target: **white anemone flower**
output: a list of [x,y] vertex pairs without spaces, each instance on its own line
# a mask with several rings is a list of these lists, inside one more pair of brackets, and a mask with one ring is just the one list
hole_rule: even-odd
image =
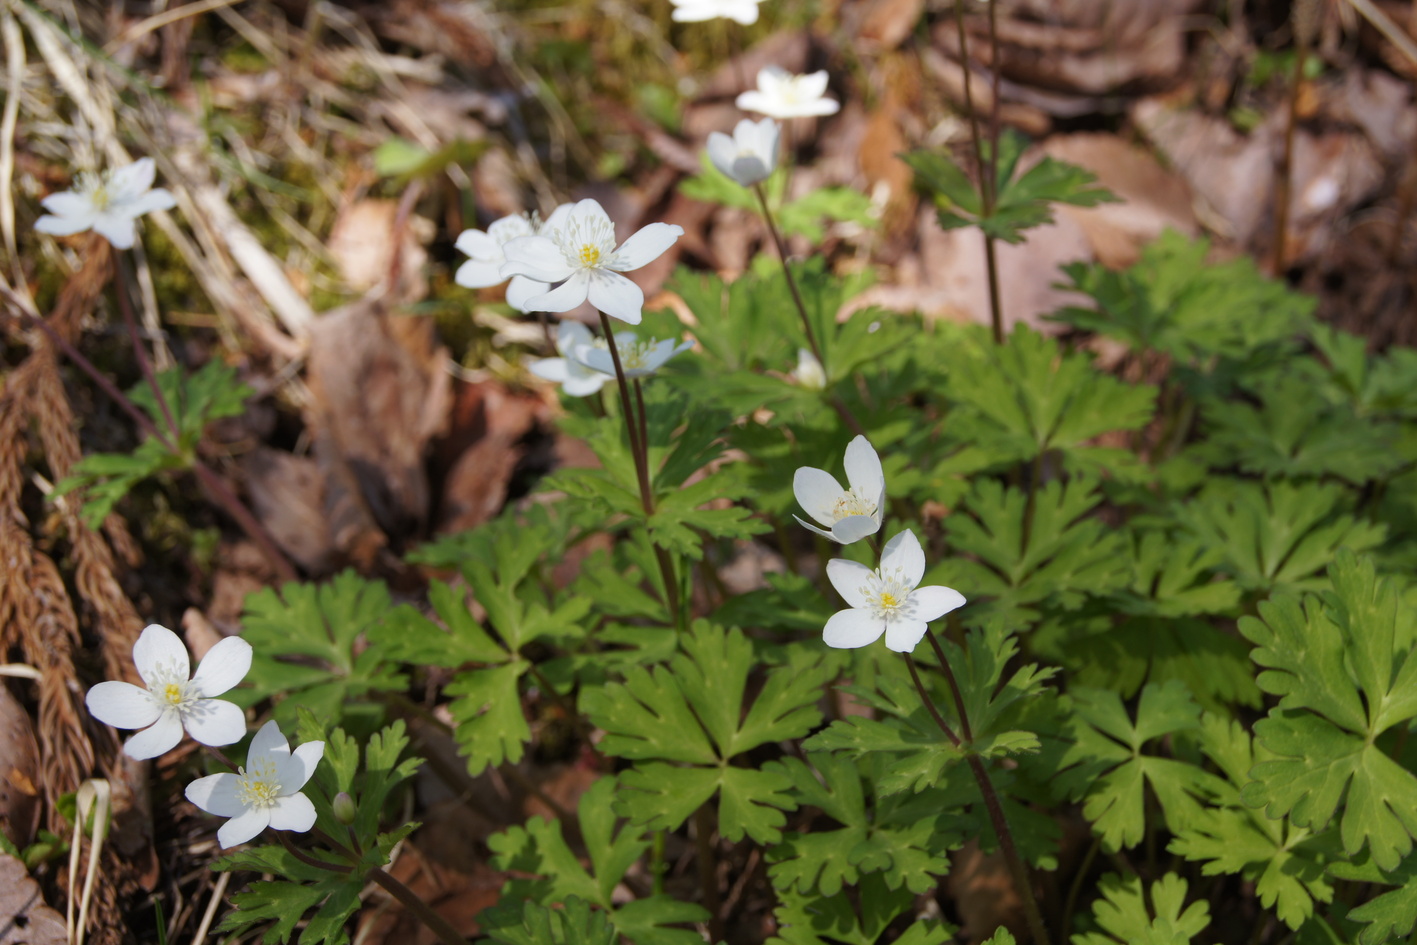
[[720,18],[731,19],[743,25],[751,25],[757,21],[759,16],[758,0],[670,0],[673,6],[672,19],[676,22],[700,22]]
[[[473,229],[464,230],[456,239],[455,248],[471,258],[459,266],[454,275],[454,283],[467,288],[485,288],[501,284],[507,280],[501,274],[501,268],[506,262],[503,247],[509,240],[534,235],[559,225],[571,208],[572,204],[562,204],[543,222],[536,213],[508,215],[495,221],[485,231]],[[506,302],[523,313],[531,311],[524,306],[528,299],[546,292],[550,285],[517,275],[511,279],[506,291]]]
[[905,530],[892,538],[883,549],[880,568],[876,571],[847,559],[832,559],[827,566],[828,578],[850,608],[835,614],[827,621],[823,633],[824,643],[835,648],[853,648],[868,645],[884,635],[887,648],[897,652],[911,653],[926,632],[928,623],[965,604],[966,600],[959,592],[944,586],[917,587],[925,571],[925,560],[922,548],[912,531]]
[[[684,341],[677,344],[671,339],[661,341],[652,337],[642,342],[631,332],[619,332],[615,334],[616,347],[623,370],[628,378],[642,377],[652,374],[671,358],[693,346],[693,341]],[[601,342],[579,348],[574,355],[584,365],[611,377],[615,375],[613,358],[607,346]]]
[[309,781],[324,752],[324,741],[305,742],[293,751],[274,720],[267,722],[254,736],[247,754],[246,764],[235,773],[222,773],[200,778],[188,785],[185,792],[187,799],[206,812],[230,819],[218,829],[217,838],[223,849],[251,840],[267,828],[304,832],[310,830],[317,818],[313,803],[300,790]]
[[519,237],[506,243],[503,248],[507,261],[501,269],[502,277],[523,276],[545,283],[562,282],[558,287],[526,300],[527,311],[567,312],[588,301],[602,313],[638,325],[645,296],[640,288],[620,273],[640,268],[657,258],[684,233],[680,226],[656,222],[645,226],[616,248],[614,225],[600,204],[591,198],[576,203],[555,227],[545,226],[539,235]]
[[758,122],[743,118],[736,126],[732,136],[719,132],[710,133],[707,142],[707,152],[712,163],[724,174],[742,186],[749,187],[768,178],[775,168],[779,149],[780,127],[773,118],[765,118]]
[[136,240],[135,218],[150,212],[176,207],[176,199],[164,188],[152,189],[156,166],[151,158],[143,158],[124,167],[109,170],[100,175],[88,173],[78,175],[73,189],[53,194],[43,199],[40,204],[51,214],[40,217],[35,224],[35,231],[58,236],[72,235],[92,229],[107,239],[115,249],[130,249]]
[[578,359],[577,352],[581,349],[593,349],[597,344],[603,347],[604,343],[595,339],[587,327],[577,321],[565,320],[558,325],[556,347],[560,357],[540,359],[532,362],[528,367],[531,373],[546,380],[560,384],[567,395],[581,397],[597,393],[612,377],[588,366]]
[[780,119],[832,115],[839,110],[839,103],[824,96],[829,81],[825,70],[803,75],[795,75],[777,66],[769,66],[759,71],[757,78],[758,88],[741,93],[735,101],[738,108]]
[[885,502],[885,481],[882,467],[877,453],[864,436],[858,435],[847,446],[844,464],[850,487],[844,490],[834,476],[821,469],[805,467],[797,468],[793,483],[794,493],[800,505],[814,519],[827,529],[819,528],[794,515],[796,520],[811,531],[842,544],[848,544],[875,533],[881,528]]
[[159,756],[178,745],[184,728],[196,741],[213,746],[231,745],[246,734],[245,714],[233,703],[211,697],[227,692],[244,678],[251,665],[252,647],[239,637],[228,637],[213,645],[190,679],[188,652],[176,633],[156,624],[146,627],[133,647],[133,660],[146,688],[120,681],[104,681],[90,689],[85,700],[92,717],[120,729],[145,729],[125,742],[124,751],[138,761]]

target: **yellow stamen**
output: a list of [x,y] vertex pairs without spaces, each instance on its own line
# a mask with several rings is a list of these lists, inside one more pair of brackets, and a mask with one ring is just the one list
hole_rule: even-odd
[[583,267],[595,267],[601,264],[602,256],[602,252],[599,247],[589,243],[584,243],[579,250],[579,256],[580,262]]

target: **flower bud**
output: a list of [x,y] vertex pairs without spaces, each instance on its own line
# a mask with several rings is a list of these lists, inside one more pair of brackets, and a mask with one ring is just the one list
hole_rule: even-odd
[[341,791],[332,799],[332,810],[335,817],[341,824],[350,825],[354,822],[357,812],[357,807],[353,798],[348,792]]

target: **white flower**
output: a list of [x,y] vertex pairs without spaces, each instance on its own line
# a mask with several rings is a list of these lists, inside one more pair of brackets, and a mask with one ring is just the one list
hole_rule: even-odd
[[151,211],[171,209],[177,204],[173,195],[164,188],[151,189],[155,176],[155,166],[152,158],[143,158],[125,167],[110,170],[101,175],[79,174],[73,190],[52,194],[40,202],[52,215],[42,216],[35,224],[35,231],[59,236],[75,234],[92,229],[102,235],[117,249],[128,249],[133,246],[136,235],[134,219]]
[[815,390],[822,390],[826,387],[827,379],[823,365],[809,349],[799,348],[798,353],[798,362],[795,374],[798,384],[806,389]]
[[217,838],[223,849],[251,840],[268,827],[281,830],[308,831],[317,820],[313,803],[299,790],[308,782],[323,754],[324,741],[304,742],[293,753],[275,721],[268,721],[254,736],[248,751],[246,765],[234,773],[222,773],[200,778],[188,785],[185,792],[187,799],[206,812],[230,819],[218,829]]
[[758,4],[761,0],[670,0],[674,7],[672,19],[677,22],[699,22],[719,18],[729,18],[743,25],[751,25],[757,21],[759,14]]
[[885,634],[886,646],[893,651],[910,653],[926,632],[928,623],[963,605],[966,599],[955,590],[942,586],[917,587],[924,573],[925,563],[923,551],[913,532],[907,530],[898,534],[887,543],[883,551],[879,570],[874,571],[858,563],[844,559],[832,559],[827,566],[828,578],[851,608],[834,614],[825,625],[823,635],[825,644],[838,648],[852,648],[868,645]]
[[736,125],[732,137],[720,132],[710,133],[707,143],[707,151],[711,161],[720,171],[744,187],[752,186],[768,178],[775,168],[778,151],[780,128],[773,118],[765,118],[757,123],[744,118]]
[[116,728],[145,728],[126,742],[124,751],[139,761],[159,756],[179,744],[184,726],[192,737],[205,745],[220,746],[236,742],[247,733],[243,711],[232,702],[211,698],[236,686],[249,671],[252,655],[251,645],[238,637],[226,637],[211,648],[190,680],[187,650],[174,632],[159,625],[147,626],[133,648],[133,660],[146,688],[119,681],[103,681],[89,690],[86,701],[91,716]]
[[840,106],[835,100],[824,97],[828,81],[827,72],[820,71],[804,75],[794,75],[776,66],[769,66],[759,71],[757,78],[758,88],[740,94],[735,101],[738,108],[780,119],[836,114]]
[[848,544],[877,532],[882,524],[885,500],[884,474],[878,455],[864,436],[858,435],[847,446],[844,465],[851,488],[844,490],[835,478],[824,470],[810,467],[799,467],[794,477],[794,493],[800,505],[813,518],[830,530],[819,528],[794,515],[795,519],[809,530],[842,544]]
[[[625,375],[630,378],[646,376],[654,372],[671,358],[693,346],[693,341],[684,341],[677,344],[671,339],[662,341],[654,338],[641,341],[631,332],[617,332],[615,336],[616,346]],[[602,341],[596,344],[583,346],[575,351],[574,357],[588,367],[613,377],[615,372],[612,354]]]
[[566,394],[577,397],[587,396],[596,393],[612,376],[589,367],[577,358],[577,349],[592,348],[598,343],[603,347],[603,343],[594,338],[588,328],[576,321],[566,320],[558,325],[556,348],[561,357],[541,359],[533,362],[528,366],[531,373],[546,380],[561,384]]
[[679,226],[656,222],[642,228],[616,249],[613,223],[597,201],[587,198],[574,205],[556,227],[546,226],[541,234],[512,239],[502,247],[507,260],[501,270],[502,277],[523,276],[545,283],[564,282],[559,287],[526,300],[527,311],[566,312],[589,300],[599,311],[632,324],[639,324],[644,299],[642,290],[620,273],[642,267],[664,253],[684,231]]
[[[496,220],[484,231],[472,229],[464,230],[457,238],[454,247],[471,258],[459,266],[454,277],[455,283],[466,288],[484,288],[494,286],[506,281],[500,271],[506,260],[503,247],[511,239],[535,235],[559,225],[571,208],[572,204],[562,204],[544,221],[540,221],[535,213],[510,215]],[[546,292],[550,285],[517,275],[511,279],[506,291],[506,302],[522,312],[531,311],[524,306],[528,299]]]

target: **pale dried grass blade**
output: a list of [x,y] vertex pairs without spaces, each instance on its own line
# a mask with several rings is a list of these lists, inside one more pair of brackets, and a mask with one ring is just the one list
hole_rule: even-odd
[[1417,43],[1382,10],[1371,0],[1348,0],[1349,4],[1372,25],[1407,58],[1417,66]]
[[14,144],[26,62],[25,49],[20,29],[10,10],[0,8],[0,36],[3,40],[6,62],[6,99],[3,114],[0,114],[0,229],[20,292],[28,292],[18,254],[15,224],[15,207],[12,187],[14,167]]

